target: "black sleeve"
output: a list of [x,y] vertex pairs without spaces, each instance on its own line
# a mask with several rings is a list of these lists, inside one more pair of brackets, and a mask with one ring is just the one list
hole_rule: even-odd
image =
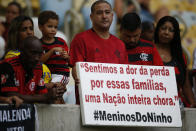
[[1,76],[0,83],[1,90],[0,92],[8,92],[17,91],[18,89],[16,86],[16,82],[15,75],[14,71],[12,67],[9,63],[4,63],[0,64],[0,78]]

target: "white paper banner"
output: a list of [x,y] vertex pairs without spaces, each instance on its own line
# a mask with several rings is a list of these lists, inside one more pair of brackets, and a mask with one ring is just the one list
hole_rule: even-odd
[[179,102],[177,94],[177,90],[175,74],[173,67],[154,66],[126,65],[115,64],[95,63],[80,62],[76,64],[77,70],[77,74],[80,80],[80,84],[79,88],[81,108],[83,125],[102,125],[125,126],[140,126],[173,127],[180,127],[182,126],[180,110],[179,106]]

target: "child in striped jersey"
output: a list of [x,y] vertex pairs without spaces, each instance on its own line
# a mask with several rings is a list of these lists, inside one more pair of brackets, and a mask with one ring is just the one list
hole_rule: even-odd
[[55,37],[55,36],[57,32],[57,28],[59,19],[57,14],[55,12],[51,11],[45,11],[41,12],[38,18],[39,29],[41,30],[42,34],[41,42],[42,44],[43,50],[44,52],[41,58],[41,61],[47,65],[51,72],[52,76],[52,81],[50,82],[60,82],[66,84],[68,84],[69,80],[69,76],[70,72],[68,61],[69,61],[68,48],[68,47],[65,41],[62,39],[58,37]]

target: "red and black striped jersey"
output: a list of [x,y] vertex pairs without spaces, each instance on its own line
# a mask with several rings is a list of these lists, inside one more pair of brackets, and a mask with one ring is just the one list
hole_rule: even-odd
[[[22,65],[19,56],[15,57],[14,57],[6,59],[0,64],[1,86],[1,91],[2,93],[7,92],[17,92],[24,95],[43,94],[44,94],[48,92],[47,89],[44,84],[44,79],[43,81],[42,75],[43,73],[41,64],[37,64],[35,68],[31,71],[26,71]],[[30,72],[32,73],[29,73]]]
[[[59,55],[57,51],[56,53],[55,53],[47,60],[45,64],[47,65],[50,70],[52,74],[59,74],[69,76],[70,71],[68,63],[68,60],[66,60]],[[55,47],[60,47],[64,49],[68,54],[68,47],[65,41],[62,39],[58,37],[54,37],[55,39],[56,40],[52,43],[48,43],[50,44],[44,42],[41,40],[44,53],[48,52],[50,50]]]
[[152,42],[146,40],[140,39],[137,46],[136,47],[131,49],[127,49],[128,58],[129,62],[129,64],[140,65],[152,65],[163,66],[163,62],[155,46]]

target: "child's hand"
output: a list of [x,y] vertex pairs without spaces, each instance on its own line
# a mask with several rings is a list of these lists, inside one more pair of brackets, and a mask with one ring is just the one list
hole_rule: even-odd
[[67,59],[69,60],[69,56],[67,52],[68,51],[62,51],[61,54],[62,58]]
[[63,50],[64,52],[63,48],[59,47],[54,47],[53,49],[54,53],[56,53],[58,55],[62,54]]

